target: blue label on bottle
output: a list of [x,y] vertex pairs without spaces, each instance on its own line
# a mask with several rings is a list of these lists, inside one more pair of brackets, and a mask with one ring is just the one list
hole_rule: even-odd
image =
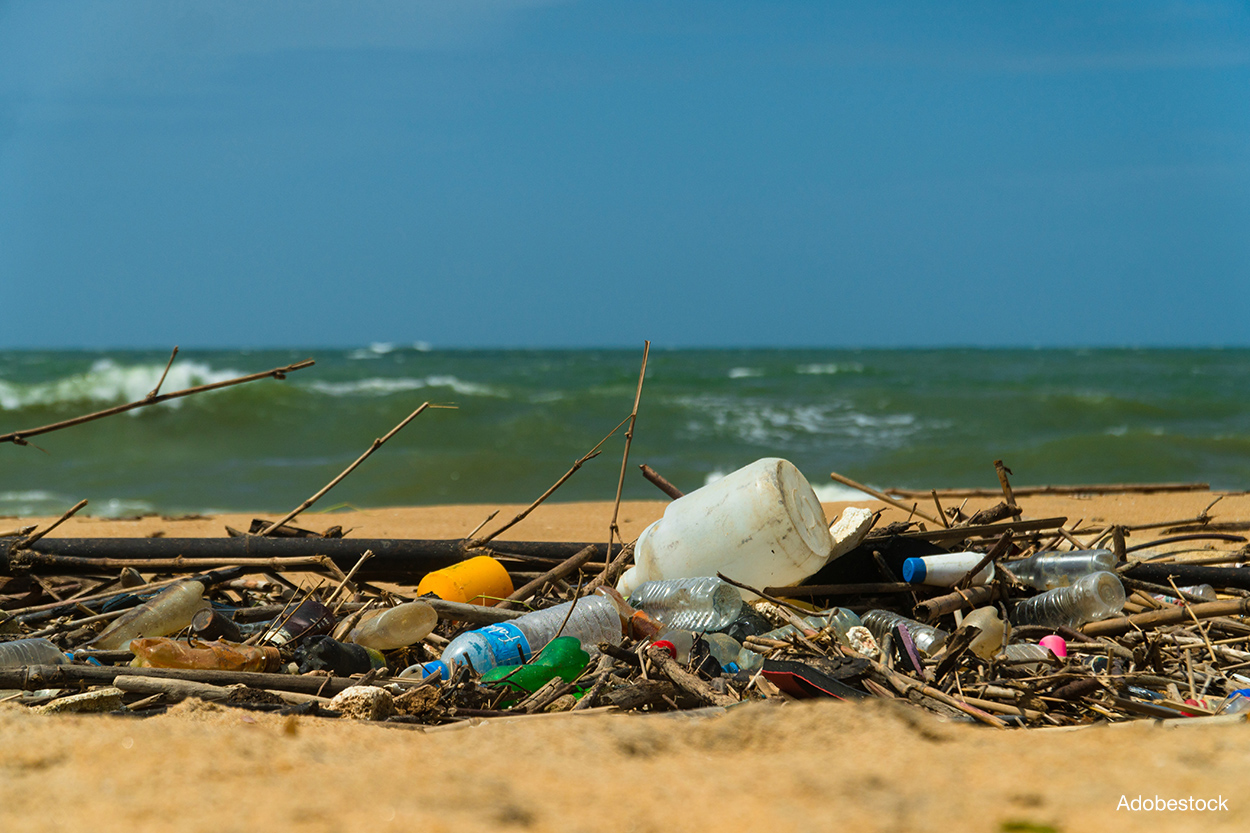
[[477,632],[487,640],[497,665],[507,665],[522,664],[529,660],[532,651],[525,635],[515,626],[509,623],[500,623],[481,628]]

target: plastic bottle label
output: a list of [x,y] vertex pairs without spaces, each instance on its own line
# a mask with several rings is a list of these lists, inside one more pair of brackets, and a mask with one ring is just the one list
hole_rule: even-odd
[[525,635],[515,626],[509,623],[499,623],[481,628],[477,631],[487,642],[498,665],[520,664],[528,661],[531,656],[531,648]]

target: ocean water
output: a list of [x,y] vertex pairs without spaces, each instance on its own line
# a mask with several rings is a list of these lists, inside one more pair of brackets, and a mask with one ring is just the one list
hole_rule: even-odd
[[[625,485],[625,499],[661,496],[636,470],[646,462],[686,491],[762,456],[781,456],[793,461],[826,499],[849,493],[829,480],[831,470],[883,488],[997,487],[992,460],[1004,459],[1016,485],[1141,481],[1205,481],[1225,490],[1250,488],[1250,350],[675,350],[652,349]],[[441,351],[422,346],[378,344],[353,350],[182,351],[161,391],[166,392],[314,358],[317,364],[280,381],[265,380],[163,404],[33,438],[31,446],[0,445],[0,515],[59,513],[86,497],[91,515],[232,511],[278,512],[292,508],[321,487],[423,401],[457,406],[421,414],[315,506],[314,510],[407,504],[525,502],[534,499],[630,412],[642,350]],[[0,351],[0,434],[27,429],[142,397],[155,385],[168,354],[138,351]],[[609,500],[614,496],[624,442],[622,430],[556,494],[555,500]]]

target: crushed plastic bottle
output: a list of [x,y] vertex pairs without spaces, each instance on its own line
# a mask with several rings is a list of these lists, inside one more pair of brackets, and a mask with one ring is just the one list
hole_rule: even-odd
[[184,641],[163,637],[133,639],[129,646],[136,659],[133,664],[142,667],[274,672],[282,665],[278,649],[270,646],[253,646],[221,641],[209,642],[198,640]]
[[636,589],[627,600],[632,607],[645,611],[669,628],[703,632],[716,631],[729,626],[738,618],[743,606],[742,597],[736,588],[716,577],[696,577],[647,582]]
[[1118,577],[1113,573],[1103,571],[1089,574],[1079,579],[1072,586],[1053,589],[1017,603],[1010,613],[1013,624],[1020,625],[1067,626],[1075,628],[1087,623],[1117,615],[1122,609],[1126,598],[1123,586]]

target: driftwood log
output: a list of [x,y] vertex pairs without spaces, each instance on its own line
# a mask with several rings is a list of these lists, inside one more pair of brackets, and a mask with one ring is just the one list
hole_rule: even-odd
[[[194,560],[195,568],[202,569],[211,561],[226,567],[242,559],[329,557],[342,571],[350,569],[367,549],[374,553],[356,575],[363,580],[418,580],[428,572],[446,567],[484,551],[468,550],[464,539],[317,539],[246,536],[239,538],[43,538],[28,548],[21,547],[21,537],[0,539],[0,575],[12,575],[19,572],[61,574],[126,568],[151,569],[151,562],[162,561],[164,569],[177,569],[179,559]],[[493,542],[488,553],[505,558],[510,555],[560,562],[588,547],[594,547],[593,558],[607,558],[605,543],[535,542]],[[621,547],[612,546],[613,556]]]

